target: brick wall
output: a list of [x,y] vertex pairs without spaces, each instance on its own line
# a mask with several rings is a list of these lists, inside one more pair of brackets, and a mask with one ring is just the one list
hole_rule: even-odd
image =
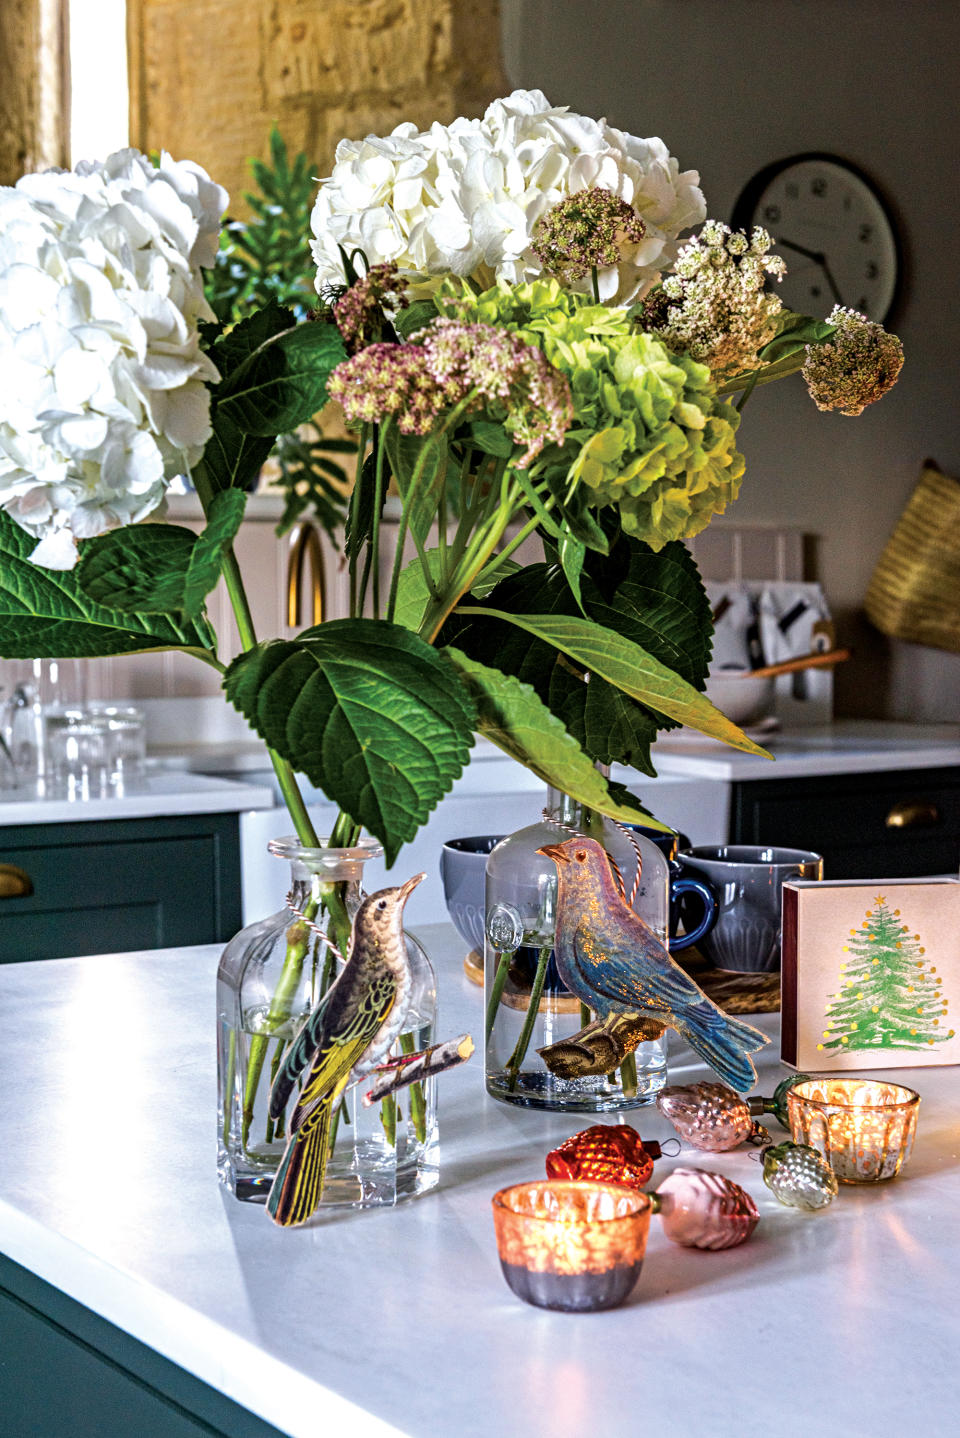
[[242,213],[241,192],[250,185],[246,158],[265,153],[269,128],[275,120],[293,153],[303,148],[322,174],[328,172],[338,139],[387,132],[404,119],[422,125],[480,113],[505,88],[500,59],[499,0],[231,0],[128,0],[131,84],[131,143],[144,150],[163,147],[179,158],[194,158],[231,192],[231,213]]

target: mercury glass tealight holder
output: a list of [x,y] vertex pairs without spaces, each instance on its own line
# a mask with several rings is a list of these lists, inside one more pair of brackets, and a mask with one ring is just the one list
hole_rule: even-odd
[[509,1287],[521,1299],[536,1306],[568,1312],[594,1311],[616,1307],[627,1298],[640,1275],[650,1224],[653,1203],[647,1194],[614,1184],[549,1180],[521,1183],[497,1192],[492,1200],[495,1229],[502,1270]]
[[848,1183],[873,1183],[895,1178],[910,1154],[916,1128],[920,1096],[908,1087],[881,1080],[853,1078],[816,1078],[797,1083],[786,1094],[790,1130],[794,1141],[816,1148],[829,1164],[838,1180]]

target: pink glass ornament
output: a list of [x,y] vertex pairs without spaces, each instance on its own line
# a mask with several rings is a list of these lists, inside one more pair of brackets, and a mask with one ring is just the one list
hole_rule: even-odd
[[749,1238],[759,1220],[759,1212],[752,1198],[743,1188],[719,1174],[695,1168],[680,1167],[674,1170],[661,1184],[653,1197],[667,1237],[676,1244],[715,1251],[739,1245]]
[[703,1082],[687,1086],[672,1086],[664,1088],[657,1099],[657,1107],[673,1125],[682,1138],[698,1149],[709,1152],[722,1152],[736,1147],[744,1141],[756,1144],[769,1142],[769,1134],[752,1118],[748,1101],[722,1083]]

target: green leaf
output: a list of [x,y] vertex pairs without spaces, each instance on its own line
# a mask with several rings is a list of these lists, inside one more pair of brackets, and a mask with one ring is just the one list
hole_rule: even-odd
[[759,352],[758,357],[766,364],[776,363],[810,344],[819,344],[830,338],[836,331],[836,326],[792,311],[783,311],[778,317],[778,332],[774,339],[768,342]]
[[[517,561],[507,558],[497,564],[496,571],[486,576],[482,573],[475,582],[470,592],[473,598],[479,600],[487,597],[501,581],[520,571],[522,567]],[[497,559],[495,555],[491,563]]]
[[305,631],[295,641],[272,641],[237,657],[223,681],[228,697],[269,744],[356,821],[382,841],[391,865],[403,843],[413,838],[419,826],[461,773],[470,751],[475,717],[474,705],[458,676],[434,649],[403,627],[376,620],[335,620]]
[[243,433],[227,415],[220,412],[215,402],[211,413],[212,433],[197,468],[206,475],[213,490],[239,489],[247,490],[253,487],[263,466],[271,452],[274,442],[272,438],[251,436]]
[[[105,656],[162,649],[182,649],[207,654],[213,641],[207,625],[179,623],[168,615],[125,612],[96,603],[81,588],[77,571],[50,571],[30,563],[28,556],[37,542],[5,513],[0,511],[0,656],[8,658],[60,658]],[[140,534],[151,528],[173,528],[165,526],[137,526],[118,531],[116,537]]]
[[694,559],[682,541],[673,541],[656,553],[644,542],[624,536],[614,545],[607,560],[591,554],[586,557],[586,571],[592,583],[584,587],[586,615],[629,639],[702,691],[711,660],[713,627],[710,604]]
[[[397,600],[394,616],[395,622],[414,632],[418,630],[430,597],[430,591],[420,559],[416,557],[401,572],[398,583]],[[439,550],[434,548],[425,552],[430,566],[430,571],[435,579],[439,573]]]
[[217,389],[217,413],[246,434],[273,438],[311,419],[327,401],[326,385],[332,371],[347,355],[338,329],[331,323],[308,321],[276,336],[251,354]]
[[424,544],[437,512],[441,487],[445,481],[449,455],[449,446],[445,436],[419,436],[402,434],[394,423],[383,425],[381,434],[393,474],[406,512],[411,533]]
[[149,523],[136,526],[127,526],[98,537],[84,544],[76,573],[78,585],[90,600],[128,613],[174,615],[180,612],[193,621],[201,614],[205,597],[219,580],[225,552],[229,548],[243,518],[247,495],[240,490],[225,490],[214,495],[207,526],[199,536],[184,527]]
[[501,671],[478,663],[460,650],[449,646],[443,651],[463,677],[477,707],[479,732],[543,780],[593,809],[626,823],[641,823],[672,832],[642,809],[640,802],[620,785],[611,785],[529,685]]
[[182,610],[184,580],[196,536],[186,527],[148,523],[110,531],[85,543],[75,572],[77,585],[91,601],[118,611],[137,614],[169,614]]
[[558,541],[564,532],[558,521],[558,517],[548,510],[531,477],[523,470],[514,469],[513,476],[520,487],[527,502],[539,521],[541,527],[552,540]]
[[567,492],[569,486],[567,466],[549,465],[543,476],[555,501],[555,506],[552,512],[555,521],[562,519],[573,538],[578,540],[591,550],[606,555],[609,551],[609,539],[603,527],[589,505],[589,495],[582,492],[582,487],[577,487],[569,498]]
[[371,539],[373,530],[376,492],[376,453],[374,449],[364,460],[357,483],[359,488],[348,509],[344,529],[344,553],[348,560],[358,556],[364,545]]
[[472,613],[510,622],[561,651],[593,674],[597,674],[643,704],[738,749],[768,757],[768,753],[751,740],[703,695],[639,646],[593,621],[578,616],[510,614],[478,607]]
[[215,494],[211,503],[206,526],[197,538],[190,553],[182,587],[182,608],[188,618],[196,618],[202,610],[205,597],[217,585],[223,566],[224,558],[236,535],[244,516],[247,496],[241,490],[230,489]]
[[487,420],[476,420],[469,423],[468,427],[470,442],[474,447],[497,458],[509,458],[514,450],[514,441],[500,424]]
[[[583,671],[556,649],[511,624],[483,618],[472,620],[470,604],[462,604],[444,627],[439,642],[456,644],[478,661],[494,666],[528,683],[595,762],[630,764],[653,776],[649,751],[658,727],[657,715],[594,674],[587,685]],[[498,583],[491,596],[491,606],[513,613],[549,612],[576,615],[578,610],[560,566],[529,565]],[[624,575],[623,550],[616,546],[610,559],[603,562],[612,572],[607,594]],[[590,601],[601,597],[593,581],[584,577],[584,592]],[[588,564],[599,567],[601,562],[588,555]]]
[[572,594],[581,610],[584,608],[581,593],[581,576],[586,555],[586,547],[578,540],[564,532],[560,538],[558,548],[559,560]]
[[550,689],[551,708],[594,761],[605,764],[621,763],[635,768],[653,777],[657,774],[649,753],[658,733],[658,718],[646,707],[594,674],[586,681],[557,664],[552,673]]
[[437,318],[438,311],[436,306],[432,300],[423,299],[415,301],[404,309],[400,310],[393,320],[393,326],[400,338],[405,341],[412,334],[427,326],[431,321]]
[[292,328],[297,323],[293,311],[281,305],[274,299],[270,299],[267,304],[241,320],[217,338],[210,350],[211,356],[221,375],[221,383],[263,345],[276,336]]

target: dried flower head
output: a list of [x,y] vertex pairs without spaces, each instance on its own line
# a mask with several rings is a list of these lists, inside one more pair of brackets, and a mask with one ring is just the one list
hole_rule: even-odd
[[641,316],[642,328],[653,333],[675,353],[685,353],[708,366],[715,375],[736,374],[756,366],[758,351],[775,336],[777,317],[782,308],[779,298],[763,290],[768,275],[780,280],[787,270],[781,257],[767,254],[772,242],[768,232],[758,228],[749,236],[717,221],[708,221],[694,238],[680,249],[673,273],[645,300]]
[[524,469],[547,443],[560,443],[573,417],[573,408],[568,380],[547,361],[541,350],[515,334],[489,325],[439,318],[404,344],[372,344],[336,367],[328,383],[328,395],[340,402],[349,423],[373,423],[392,416],[403,433],[422,435],[429,433],[442,413],[465,401],[467,413],[485,409],[526,450],[516,464]]
[[575,283],[593,268],[600,269],[618,265],[622,246],[626,244],[637,245],[646,233],[644,221],[630,205],[606,189],[596,188],[582,190],[560,201],[538,220],[533,231],[531,249],[545,270],[553,274],[565,285]]
[[380,339],[383,335],[384,311],[388,309],[394,312],[405,307],[408,302],[405,292],[405,282],[400,279],[396,262],[375,264],[333,304],[333,315],[348,350],[352,354]]
[[569,382],[547,359],[541,350],[510,331],[482,323],[467,323],[451,318],[439,318],[415,337],[422,345],[430,372],[452,404],[474,394],[470,409],[485,408],[499,420],[516,443],[527,446],[524,455],[516,462],[518,468],[526,468],[547,443],[560,443],[574,416]]
[[826,319],[837,327],[834,336],[827,342],[816,346],[808,345],[802,371],[810,394],[820,410],[836,409],[848,416],[858,416],[866,406],[875,402],[895,384],[903,363],[904,355],[901,340],[856,311],[836,306]]
[[393,416],[401,433],[423,435],[429,433],[446,403],[443,389],[428,370],[422,348],[412,344],[377,343],[369,346],[341,363],[333,370],[327,385],[328,395],[342,405],[347,422],[355,424],[373,423]]

